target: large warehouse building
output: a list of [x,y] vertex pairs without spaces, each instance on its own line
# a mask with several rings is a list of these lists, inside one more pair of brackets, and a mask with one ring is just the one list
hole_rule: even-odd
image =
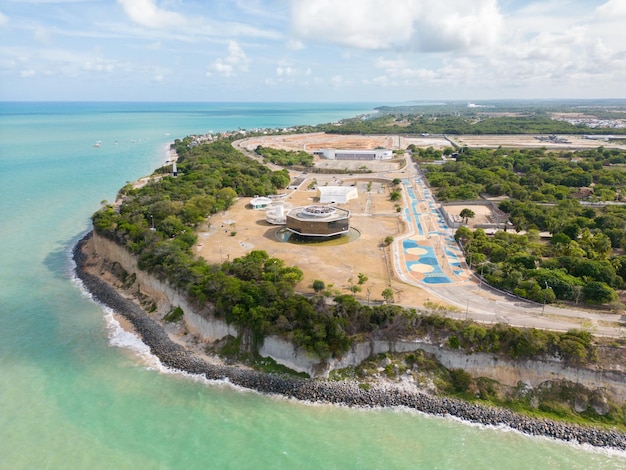
[[313,152],[314,154],[319,155],[327,159],[334,160],[387,160],[393,158],[393,151],[386,149],[360,150],[336,149],[324,149]]

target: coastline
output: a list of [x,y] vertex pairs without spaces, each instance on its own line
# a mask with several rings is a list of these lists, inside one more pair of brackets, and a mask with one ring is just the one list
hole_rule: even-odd
[[160,324],[145,313],[137,304],[122,296],[101,278],[88,272],[86,268],[87,255],[83,252],[83,247],[93,235],[90,231],[73,247],[72,254],[76,266],[75,273],[96,301],[107,306],[127,320],[155,356],[159,358],[164,366],[193,374],[198,374],[210,380],[226,380],[235,385],[263,393],[279,395],[305,401],[361,407],[404,407],[428,414],[440,416],[452,416],[468,422],[494,426],[505,426],[528,435],[541,436],[593,446],[626,450],[626,434],[608,430],[558,422],[547,419],[530,418],[505,409],[475,404],[452,398],[433,396],[417,390],[413,391],[390,384],[373,386],[367,390],[360,388],[358,383],[350,381],[336,382],[314,379],[302,379],[283,375],[263,373],[248,369],[207,362],[171,339]]

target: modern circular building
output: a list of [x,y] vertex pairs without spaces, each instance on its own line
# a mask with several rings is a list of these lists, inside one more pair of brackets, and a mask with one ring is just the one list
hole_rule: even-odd
[[290,210],[286,216],[286,228],[290,231],[301,236],[312,237],[330,237],[344,234],[349,232],[350,228],[349,218],[351,211],[333,206],[315,205],[302,207],[296,207]]

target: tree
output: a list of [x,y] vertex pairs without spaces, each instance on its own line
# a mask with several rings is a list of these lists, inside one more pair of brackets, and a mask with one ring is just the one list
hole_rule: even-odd
[[227,187],[219,190],[216,198],[224,203],[226,209],[230,207],[233,203],[237,196],[237,194],[231,187]]
[[387,303],[393,303],[394,301],[394,293],[392,289],[390,288],[385,288],[382,292],[381,294]]
[[595,303],[600,304],[605,303],[609,303],[617,300],[617,293],[610,287],[606,283],[602,282],[595,281],[591,281],[583,287],[583,294],[585,298],[588,303]]
[[450,383],[452,387],[455,392],[460,393],[466,392],[471,384],[472,380],[472,376],[463,369],[458,368],[458,369],[449,369],[450,379]]
[[392,242],[393,244],[394,238],[392,236],[388,236],[383,240],[383,244],[386,246],[389,246]]
[[315,292],[317,293],[321,292],[325,289],[325,285],[324,281],[317,279],[316,278],[313,282],[312,286]]
[[358,273],[358,283],[359,285],[363,285],[368,280],[368,276],[362,273]]
[[390,193],[390,200],[395,202],[396,201],[400,200],[402,196],[400,191],[395,190]]
[[466,246],[465,245],[468,241],[472,239],[473,234],[471,230],[464,226],[460,226],[457,230],[454,236],[455,240],[458,242],[460,242],[462,246]]
[[465,209],[462,209],[459,215],[464,219],[464,223],[467,224],[469,219],[475,217],[475,212],[468,208],[463,208]]

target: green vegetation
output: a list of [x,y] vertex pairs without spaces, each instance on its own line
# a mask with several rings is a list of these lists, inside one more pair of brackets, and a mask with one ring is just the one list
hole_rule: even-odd
[[175,323],[180,321],[183,319],[184,313],[182,309],[178,305],[162,318],[164,321],[170,323]]
[[[427,109],[420,107],[416,109],[400,108],[379,108],[380,113],[367,119],[360,117],[342,120],[341,125],[327,124],[316,126],[315,130],[333,134],[449,134],[454,135],[463,134],[486,135],[526,134],[626,134],[626,128],[591,128],[582,124],[576,125],[563,121],[551,119],[546,109],[517,110],[517,114],[512,116],[487,115],[464,107],[458,108],[436,108]],[[624,118],[618,112],[613,117]]]
[[[497,206],[502,212],[502,222],[508,217],[517,231],[527,231],[524,235],[501,231],[489,238],[482,229],[471,231],[464,227],[458,228],[455,238],[461,243],[468,259],[489,284],[531,300],[548,303],[558,300],[605,304],[617,301],[617,290],[625,288],[626,270],[622,267],[626,259],[621,253],[626,246],[626,205],[580,204],[580,198],[593,202],[621,200],[626,193],[626,172],[612,163],[626,161],[626,152],[619,150],[607,150],[601,148],[577,152],[547,153],[541,150],[469,150],[458,155],[456,162],[426,166],[427,176],[439,199],[477,199],[481,193],[509,197]],[[540,242],[539,231],[549,231],[552,235],[549,243]],[[460,215],[466,220],[473,215],[465,208]]]
[[277,363],[276,361],[269,357],[256,357],[251,363],[254,369],[262,372],[267,373],[284,374],[302,378],[311,378],[308,374],[304,372],[297,372],[287,367]]
[[384,300],[388,303],[393,303],[394,301],[394,293],[392,289],[390,288],[385,288],[382,292],[381,294]]
[[465,208],[461,210],[459,215],[464,219],[464,223],[467,224],[468,220],[475,217],[475,213],[471,209]]
[[[436,188],[438,199],[444,201],[477,199],[482,192],[494,196],[508,196],[518,202],[534,202],[540,204],[555,204],[565,200],[582,199],[592,202],[597,201],[619,201],[624,195],[621,191],[626,184],[626,171],[623,165],[626,164],[626,151],[615,149],[610,150],[600,147],[596,149],[573,152],[549,152],[539,149],[466,149],[456,156],[456,161],[448,161],[441,165],[423,165],[430,185]],[[546,226],[539,216],[530,221],[539,227]],[[513,206],[504,208],[522,212],[516,203],[507,203]],[[525,221],[515,214],[518,219],[516,225],[524,225]],[[593,185],[593,189],[580,190]]]
[[[372,380],[383,374],[386,378],[396,381],[412,377],[413,381],[425,387],[433,387],[439,395],[452,396],[490,406],[504,407],[526,415],[541,418],[548,418],[585,425],[592,423],[595,425],[626,428],[626,407],[609,402],[598,391],[592,391],[576,383],[558,380],[545,382],[540,386],[533,389],[520,382],[517,386],[512,387],[501,384],[497,381],[486,377],[473,377],[462,369],[447,369],[432,355],[420,349],[410,353],[380,354],[367,359],[357,366],[331,371],[330,380],[358,380],[360,387],[366,390],[371,387]],[[601,415],[595,410],[603,410]]]
[[441,342],[446,342],[451,349],[461,349],[468,353],[481,352],[501,354],[514,359],[528,359],[542,357],[557,357],[569,364],[581,365],[595,362],[597,358],[593,337],[589,332],[578,330],[571,330],[565,333],[561,333],[538,330],[533,328],[525,329],[499,324],[490,327],[471,322],[451,319],[437,315],[419,316],[419,320],[414,325],[416,334],[421,337],[428,337],[436,339]]
[[326,287],[324,281],[317,279],[315,280],[314,280],[312,285],[313,289],[313,290],[317,293],[323,292]]
[[262,156],[266,160],[278,165],[285,166],[301,165],[309,167],[313,166],[314,156],[304,151],[291,151],[266,147],[259,146],[255,149],[256,153]]
[[[140,267],[185,293],[192,303],[237,326],[240,335],[233,343],[238,349],[245,345],[252,355],[264,337],[271,334],[279,335],[322,359],[341,356],[348,350],[353,340],[374,334],[378,337],[392,339],[407,335],[442,335],[442,341],[470,351],[485,350],[514,357],[557,356],[568,362],[581,363],[593,360],[591,338],[578,331],[562,335],[510,328],[499,325],[489,329],[423,314],[394,305],[364,306],[351,295],[342,295],[328,286],[328,295],[334,295],[334,303],[328,304],[322,295],[309,298],[294,294],[294,287],[303,277],[299,268],[287,266],[263,251],[254,250],[245,256],[210,266],[204,259],[194,257],[191,248],[196,241],[195,226],[213,213],[226,208],[240,195],[267,194],[276,190],[275,173],[242,156],[225,140],[193,147],[185,139],[175,144],[179,157],[179,176],[175,178],[164,173],[142,188],[125,187],[119,207],[107,205],[93,216],[95,230],[101,235],[125,246],[138,257]],[[464,233],[466,247],[488,243],[480,232]],[[589,246],[597,256],[589,260],[607,265],[597,255],[604,252],[600,241],[592,237]],[[522,246],[512,233],[494,238],[506,240],[508,246]],[[590,284],[580,289],[581,298],[588,299],[590,290],[604,284]],[[531,266],[534,260],[520,256],[512,259],[522,266]],[[609,272],[600,270],[596,282],[609,284]],[[358,273],[358,281],[352,285],[359,290],[367,281],[366,274]],[[393,289],[387,288],[380,294],[389,302],[393,302]],[[486,261],[487,256],[477,249],[475,262]],[[321,293],[326,287],[322,281],[315,283],[314,290]],[[582,264],[579,269],[592,273],[594,265]],[[493,248],[486,275],[492,275]],[[175,319],[183,313],[175,309],[167,317]],[[550,289],[559,292],[555,282]],[[619,276],[626,269],[620,265]]]

